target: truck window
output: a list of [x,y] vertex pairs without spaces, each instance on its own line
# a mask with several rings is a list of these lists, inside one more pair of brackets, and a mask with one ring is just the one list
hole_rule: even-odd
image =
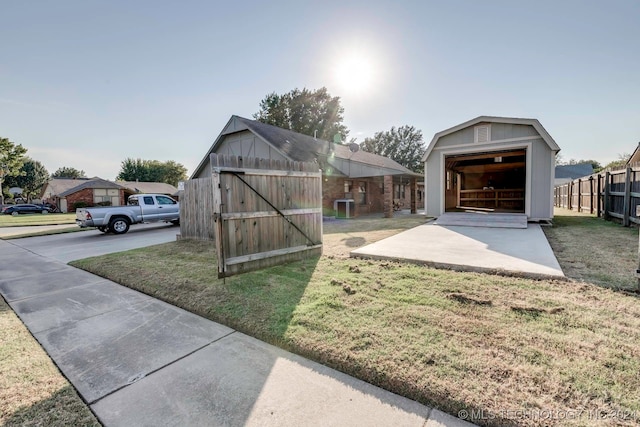
[[147,205],[153,205],[155,204],[152,196],[144,196],[144,204]]
[[138,206],[139,204],[138,198],[136,197],[129,197],[128,201],[128,205],[133,206]]
[[176,202],[172,199],[170,197],[164,196],[156,196],[156,197],[158,204],[163,205],[169,205],[176,204]]

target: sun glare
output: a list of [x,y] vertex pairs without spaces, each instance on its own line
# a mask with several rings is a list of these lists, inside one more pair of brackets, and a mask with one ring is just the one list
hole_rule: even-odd
[[371,88],[373,77],[373,68],[371,63],[367,58],[360,56],[351,56],[341,61],[336,68],[335,75],[337,82],[345,92],[357,94],[364,92]]

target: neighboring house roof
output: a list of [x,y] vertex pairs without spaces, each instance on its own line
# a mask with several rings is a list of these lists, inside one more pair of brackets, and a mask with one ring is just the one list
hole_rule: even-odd
[[124,188],[124,187],[111,181],[106,180],[97,177],[85,181],[74,187],[68,189],[62,192],[57,194],[60,197],[65,197],[86,188],[93,188],[120,189]]
[[559,147],[550,135],[537,119],[500,117],[490,116],[480,116],[473,119],[437,133],[434,136],[427,148],[422,160],[426,161],[438,140],[442,137],[474,125],[481,123],[499,123],[514,124],[531,125],[540,135],[553,152],[561,151]]
[[576,164],[574,165],[560,165],[555,167],[555,179],[561,179],[568,178],[572,180],[584,177],[590,175],[594,173],[592,164]]
[[91,179],[92,178],[51,178],[47,184],[47,186],[53,196],[57,196],[64,192],[77,186]]
[[222,132],[216,139],[192,175],[192,177],[197,176],[209,161],[209,155],[214,152],[219,143],[229,134],[248,129],[264,141],[272,146],[284,156],[291,160],[304,162],[315,161],[326,161],[348,177],[348,171],[343,170],[343,166],[331,161],[334,158],[350,161],[388,170],[388,174],[405,174],[423,176],[413,172],[389,158],[360,150],[353,153],[348,146],[334,143],[257,121],[233,115],[225,127],[226,130],[232,121],[236,121],[244,125],[245,128],[231,132]]
[[177,193],[177,188],[172,185],[167,183],[157,182],[149,182],[127,181],[116,181],[116,183],[123,186],[127,189],[135,193],[143,193],[166,194],[170,195]]

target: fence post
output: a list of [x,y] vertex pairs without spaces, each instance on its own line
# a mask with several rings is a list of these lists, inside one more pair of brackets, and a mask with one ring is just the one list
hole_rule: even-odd
[[568,210],[572,210],[572,205],[573,181],[571,181],[568,183],[567,202],[567,208]]
[[601,178],[600,174],[597,175],[596,194],[596,207],[597,205],[596,212],[597,216],[600,217],[601,215],[601,197],[600,197],[602,189],[601,188]]
[[593,184],[594,178],[592,174],[589,178],[589,200],[590,214],[593,214],[594,210],[595,201],[594,198],[594,186]]
[[580,212],[582,211],[582,182],[580,178],[578,178],[577,183],[577,190],[578,188],[577,197],[577,211]]
[[609,171],[608,170],[605,174],[604,193],[604,219],[609,220],[610,216],[609,217],[610,205],[610,176],[611,176]]
[[624,211],[623,212],[623,226],[628,227],[630,224],[629,215],[631,198],[630,195],[631,171],[631,169],[628,165],[625,172],[625,189],[623,207]]

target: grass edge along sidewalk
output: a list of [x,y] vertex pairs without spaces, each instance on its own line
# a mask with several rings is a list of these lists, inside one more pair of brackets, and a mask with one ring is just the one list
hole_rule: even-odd
[[0,295],[0,403],[0,426],[46,425],[68,425],[101,426],[90,409],[82,400],[71,385],[60,372],[39,344]]
[[[320,257],[226,279],[226,286],[216,276],[213,248],[205,242],[182,241],[79,261],[72,264],[320,362],[371,383],[455,415],[462,412],[482,415],[473,422],[488,425],[603,425],[636,425],[640,416],[640,376],[640,307],[637,296],[581,282],[538,281],[473,273],[461,273],[399,263],[356,260],[343,257],[355,243],[363,243],[376,227],[374,221],[363,227],[354,220],[353,225],[327,224],[324,231],[332,253]],[[607,238],[628,238],[625,229],[589,227],[588,237],[595,243]],[[588,249],[588,245],[570,241],[584,238],[582,233],[569,232],[550,237],[552,244]],[[635,254],[617,252],[614,259],[632,263]],[[609,270],[608,259],[601,259],[601,270]],[[559,227],[581,228],[580,221]],[[557,414],[553,419],[540,419],[546,414]],[[134,269],[140,274],[127,274]]]

